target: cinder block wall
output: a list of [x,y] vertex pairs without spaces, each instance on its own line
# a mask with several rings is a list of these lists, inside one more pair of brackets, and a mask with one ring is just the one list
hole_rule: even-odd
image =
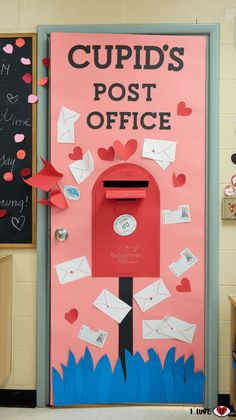
[[[234,45],[234,19],[236,15],[236,0],[85,0],[7,0],[0,2],[0,27],[2,33],[21,32],[35,32],[38,24],[120,23],[220,23],[221,35],[221,47],[220,92],[221,96],[220,109],[220,157],[221,163],[219,188],[221,193],[224,186],[236,172],[236,168],[231,162],[230,158],[236,147],[236,134],[232,120],[236,117],[236,51]],[[13,254],[14,260],[13,316],[13,371],[3,388],[35,389],[36,355],[35,349],[36,335],[35,323],[36,319],[36,250],[1,250]],[[229,368],[230,364],[229,335],[229,309],[228,294],[236,294],[236,269],[235,265],[236,255],[236,225],[232,222],[224,222],[220,221],[220,283],[219,287],[220,301],[220,321],[219,364],[220,370],[219,393],[229,393]]]

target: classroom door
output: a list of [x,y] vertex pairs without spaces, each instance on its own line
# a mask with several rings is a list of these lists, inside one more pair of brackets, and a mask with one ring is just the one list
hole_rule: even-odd
[[206,36],[72,33],[51,33],[50,45],[51,63],[51,163],[63,175],[51,197],[51,341],[50,350],[51,374],[51,405],[58,406],[88,404],[156,403],[204,403],[204,301],[205,279],[205,208],[206,126]]

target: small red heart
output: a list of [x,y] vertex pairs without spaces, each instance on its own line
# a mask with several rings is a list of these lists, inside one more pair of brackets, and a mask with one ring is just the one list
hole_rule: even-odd
[[183,174],[175,175],[175,173],[172,174],[172,179],[174,187],[181,187],[185,184],[186,180],[186,175]]
[[71,324],[72,324],[76,321],[78,317],[78,313],[77,309],[73,308],[71,309],[67,312],[65,314],[65,316],[64,314],[66,320]]
[[181,278],[181,284],[176,286],[176,290],[179,292],[191,292],[191,286],[189,280],[187,278],[183,278],[182,280]]
[[221,416],[225,416],[223,415],[227,412],[228,408],[225,406],[218,406],[216,409],[216,410],[219,414]]
[[21,173],[22,178],[23,177],[26,177],[31,174],[31,169],[29,168],[23,168],[20,173]]
[[97,153],[100,159],[103,160],[109,161],[113,161],[114,159],[115,152],[113,147],[112,146],[107,149],[103,148],[99,148],[97,151]]
[[11,172],[5,172],[3,175],[3,179],[8,182],[11,182],[12,181],[14,177],[13,178],[13,173]]
[[83,150],[79,147],[75,147],[73,150],[73,151],[74,152],[69,154],[69,158],[72,160],[81,160],[83,156],[82,151]]
[[124,160],[128,160],[135,152],[137,148],[137,140],[133,139],[129,139],[125,145],[123,145],[119,140],[115,140],[113,144],[114,146],[115,151],[120,158]]
[[0,219],[5,218],[7,214],[7,210],[5,209],[0,209]]
[[50,66],[50,59],[48,58],[43,58],[42,61],[43,65],[47,68],[51,67]]
[[32,80],[32,76],[31,73],[25,73],[22,77],[23,81],[28,84],[29,82],[30,84]]
[[47,77],[43,77],[38,80],[38,85],[40,86],[44,86],[48,84],[48,77],[46,76]]
[[22,38],[17,38],[15,42],[15,45],[20,48],[24,46],[25,44],[25,40]]
[[177,115],[184,116],[188,116],[192,113],[192,109],[190,107],[186,107],[186,103],[184,102],[179,102],[177,106]]

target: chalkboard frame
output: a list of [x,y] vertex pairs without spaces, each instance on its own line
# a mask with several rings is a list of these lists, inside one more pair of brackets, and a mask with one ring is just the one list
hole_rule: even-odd
[[[10,38],[32,38],[32,93],[36,95],[37,85],[37,33],[0,33],[0,38]],[[14,249],[19,248],[36,248],[36,190],[34,187],[32,190],[32,239],[30,243],[0,243],[0,249],[6,249],[10,248]],[[36,160],[37,146],[36,142],[37,136],[37,108],[34,104],[32,107],[32,174],[35,174],[36,170]]]

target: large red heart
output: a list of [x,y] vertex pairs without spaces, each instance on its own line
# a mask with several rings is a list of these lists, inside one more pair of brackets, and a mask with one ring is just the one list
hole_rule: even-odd
[[186,175],[183,174],[175,175],[175,173],[172,174],[172,179],[174,187],[180,187],[184,185],[186,181]]
[[73,150],[73,151],[74,152],[69,154],[69,158],[72,160],[81,160],[83,156],[82,151],[83,150],[79,147],[75,147]]
[[0,219],[6,217],[7,213],[7,210],[5,209],[0,209]]
[[191,286],[189,280],[187,278],[183,278],[182,280],[181,278],[181,284],[176,286],[176,290],[179,292],[191,292]]
[[186,107],[186,106],[185,102],[179,102],[177,106],[177,115],[185,116],[189,116],[192,112],[192,109],[190,107]]
[[216,406],[216,411],[218,412],[220,416],[225,416],[223,415],[227,412],[228,408],[225,406],[218,406],[217,408]]
[[70,309],[68,312],[64,313],[66,314],[64,315],[66,320],[71,324],[72,324],[77,320],[78,316],[78,310],[74,308]]
[[103,148],[99,148],[97,151],[97,153],[100,159],[102,160],[109,161],[113,161],[114,159],[115,152],[113,147],[112,146],[107,149]]
[[114,146],[115,151],[120,158],[124,160],[128,160],[135,152],[137,148],[137,140],[133,139],[129,139],[125,145],[123,145],[119,140],[115,140],[113,144]]

